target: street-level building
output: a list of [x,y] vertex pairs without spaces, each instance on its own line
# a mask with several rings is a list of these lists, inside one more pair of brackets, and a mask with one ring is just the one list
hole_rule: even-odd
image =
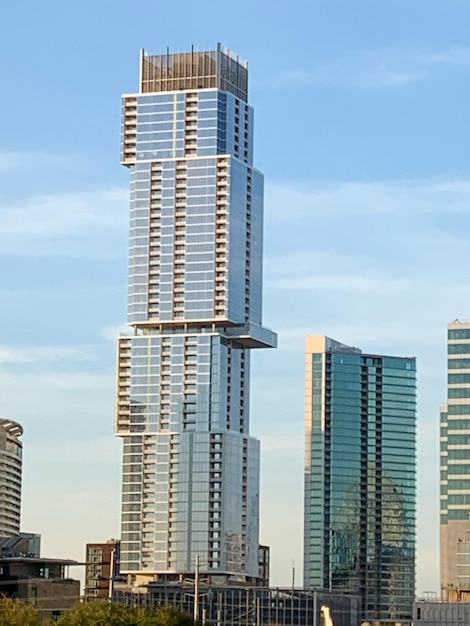
[[457,601],[417,600],[414,607],[413,626],[454,626],[470,624],[470,603],[467,598],[467,601]]
[[266,587],[235,585],[209,585],[202,583],[199,587],[198,600],[195,604],[195,590],[193,581],[188,581],[184,584],[165,581],[151,583],[144,588],[116,587],[114,594],[114,599],[129,606],[157,607],[170,605],[191,615],[198,621],[208,626],[234,625],[241,626],[328,626],[332,623],[336,626],[361,626],[360,601],[359,597],[320,589],[305,590],[292,588]]
[[41,619],[56,619],[66,610],[71,608],[80,598],[80,582],[69,577],[69,568],[79,564],[75,561],[69,560],[22,556],[14,556],[12,557],[0,557],[0,595],[12,597],[30,603],[36,607]]
[[41,548],[41,535],[36,533],[26,533],[22,532],[17,535],[11,536],[0,536],[0,558],[7,557],[18,557],[22,556],[33,557],[39,557]]

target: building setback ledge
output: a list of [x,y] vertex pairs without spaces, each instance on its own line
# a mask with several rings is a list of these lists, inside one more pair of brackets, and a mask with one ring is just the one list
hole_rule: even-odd
[[277,334],[265,327],[252,323],[248,323],[243,325],[238,325],[224,329],[223,334],[226,338],[235,340],[244,348],[277,348]]

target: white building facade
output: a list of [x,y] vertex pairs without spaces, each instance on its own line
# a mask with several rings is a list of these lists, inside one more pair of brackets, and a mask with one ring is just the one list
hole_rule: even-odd
[[7,537],[13,537],[19,534],[20,530],[21,512],[22,474],[22,443],[20,438],[23,433],[23,427],[16,422],[5,418],[0,418],[0,536]]

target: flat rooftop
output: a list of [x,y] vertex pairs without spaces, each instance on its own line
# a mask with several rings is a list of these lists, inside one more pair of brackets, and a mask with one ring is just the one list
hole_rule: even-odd
[[50,564],[69,566],[85,565],[85,563],[81,563],[77,561],[69,559],[49,558],[44,558],[33,556],[32,557],[26,556],[21,556],[14,555],[10,556],[0,556],[0,564],[11,563],[25,563]]
[[193,45],[190,52],[172,53],[167,49],[167,54],[149,55],[142,49],[141,53],[139,93],[145,94],[162,92],[207,89],[212,88],[233,93],[237,97],[246,102],[248,95],[248,65],[230,50],[225,48],[219,42],[215,50],[201,51],[195,50]]

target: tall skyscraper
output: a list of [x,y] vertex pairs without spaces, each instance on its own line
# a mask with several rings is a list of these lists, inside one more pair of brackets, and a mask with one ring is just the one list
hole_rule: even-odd
[[448,325],[448,370],[447,403],[440,407],[440,567],[441,586],[445,595],[452,599],[452,594],[459,590],[470,591],[470,321],[463,322],[456,320]]
[[416,359],[363,354],[360,349],[347,346],[324,336],[309,336],[307,340],[306,358],[304,568],[304,584],[307,588],[318,587],[361,595],[365,620],[411,620],[415,589],[416,431]]
[[247,103],[248,65],[219,45],[216,50],[152,56],[141,53],[139,92],[123,97],[122,138],[122,162],[131,172],[128,322],[133,328],[133,336],[120,336],[118,348],[118,391],[115,432],[124,439],[122,502],[121,573],[135,574],[138,581],[177,577],[195,572],[196,559],[202,572],[246,580],[258,578],[259,441],[249,436],[250,349],[276,346],[276,335],[262,326],[263,177],[253,166],[253,110]]
[[21,510],[22,472],[22,443],[20,438],[23,433],[23,429],[21,425],[11,420],[2,418],[0,422],[0,536],[7,537],[13,537],[19,534],[20,530]]

